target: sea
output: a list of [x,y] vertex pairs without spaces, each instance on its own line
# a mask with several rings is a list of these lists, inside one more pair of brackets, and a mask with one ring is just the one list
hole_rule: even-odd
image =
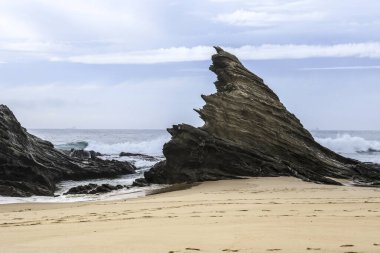
[[[82,181],[64,181],[59,183],[54,197],[46,197],[36,196],[24,198],[8,197],[0,196],[0,204],[39,202],[37,203],[52,202],[68,202],[91,201],[116,200],[134,198],[144,196],[150,192],[166,186],[155,185],[141,188],[134,187],[129,189],[126,188],[106,194],[92,195],[64,195],[62,194],[72,187],[92,183],[101,184],[105,183],[113,185],[131,185],[133,181],[137,178],[143,177],[143,173],[151,168],[156,162],[164,159],[162,148],[165,143],[170,140],[170,136],[166,130],[92,130],[70,129],[28,129],[29,132],[41,138],[52,142],[56,148],[65,150],[76,149],[94,150],[102,154],[101,159],[113,159],[121,161],[128,161],[134,164],[137,169],[137,173],[132,175],[126,175],[111,179],[94,179]],[[380,131],[324,131],[316,130],[311,132],[316,141],[328,148],[344,156],[356,159],[365,162],[380,163]],[[137,156],[129,157],[119,157],[120,152],[138,153],[155,157],[156,161]]]

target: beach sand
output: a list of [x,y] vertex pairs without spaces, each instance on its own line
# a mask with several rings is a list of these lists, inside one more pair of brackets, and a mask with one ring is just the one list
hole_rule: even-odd
[[210,182],[206,182],[189,189],[121,201],[54,204],[16,204],[0,206],[0,253],[25,252],[62,252],[66,253],[127,252],[145,253],[156,252],[334,252],[380,252],[380,188],[344,187],[322,185],[304,182],[294,178],[281,177],[277,178],[256,178]]

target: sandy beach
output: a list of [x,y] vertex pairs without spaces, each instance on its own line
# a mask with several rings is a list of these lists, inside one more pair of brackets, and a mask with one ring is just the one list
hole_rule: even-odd
[[8,253],[17,252],[82,252],[137,252],[326,252],[380,252],[380,188],[346,187],[328,186],[309,183],[293,178],[280,177],[278,178],[255,178],[202,183],[189,189],[115,202],[98,202],[55,204],[13,204],[0,206],[0,252]]

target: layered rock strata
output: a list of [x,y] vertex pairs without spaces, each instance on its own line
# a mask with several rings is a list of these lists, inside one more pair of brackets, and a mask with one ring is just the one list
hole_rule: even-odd
[[378,185],[380,178],[380,165],[361,162],[341,156],[318,144],[304,127],[294,114],[290,113],[280,101],[277,95],[266,85],[262,79],[245,68],[238,58],[216,46],[217,53],[212,56],[212,64],[209,69],[217,75],[217,80],[215,84],[217,92],[209,96],[201,95],[206,104],[202,109],[196,110],[205,123],[202,127],[198,128],[184,124],[176,125],[168,130],[172,137],[170,141],[164,145],[163,152],[167,160],[158,163],[149,171],[145,173],[145,177],[148,182],[165,184],[236,178],[251,176],[255,177],[272,176],[293,176],[305,180],[319,183],[340,185],[340,179],[350,179],[357,185]]

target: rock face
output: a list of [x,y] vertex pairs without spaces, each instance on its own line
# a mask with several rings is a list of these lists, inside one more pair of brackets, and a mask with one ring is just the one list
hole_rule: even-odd
[[55,149],[52,144],[28,133],[19,123],[9,108],[4,105],[0,105],[0,195],[7,196],[20,196],[43,195],[52,196],[56,188],[55,184],[60,181],[65,180],[80,180],[92,178],[113,177],[118,175],[134,173],[135,167],[129,163],[125,162],[111,161],[105,161],[90,155],[89,159],[84,161],[75,157],[71,157],[60,151]]
[[313,182],[339,185],[338,179],[349,179],[360,185],[377,185],[380,179],[380,165],[359,162],[355,160],[343,157],[318,144],[295,116],[288,111],[273,91],[264,83],[262,79],[245,68],[237,57],[216,46],[217,54],[212,56],[212,64],[209,69],[217,75],[216,85],[217,93],[202,97],[206,103],[202,109],[196,110],[205,123],[203,127],[197,128],[184,124],[176,125],[168,130],[172,137],[171,141],[165,144],[163,150],[166,160],[158,163],[149,171],[145,173],[146,180],[151,183],[172,183],[214,180],[252,176],[292,176]]

